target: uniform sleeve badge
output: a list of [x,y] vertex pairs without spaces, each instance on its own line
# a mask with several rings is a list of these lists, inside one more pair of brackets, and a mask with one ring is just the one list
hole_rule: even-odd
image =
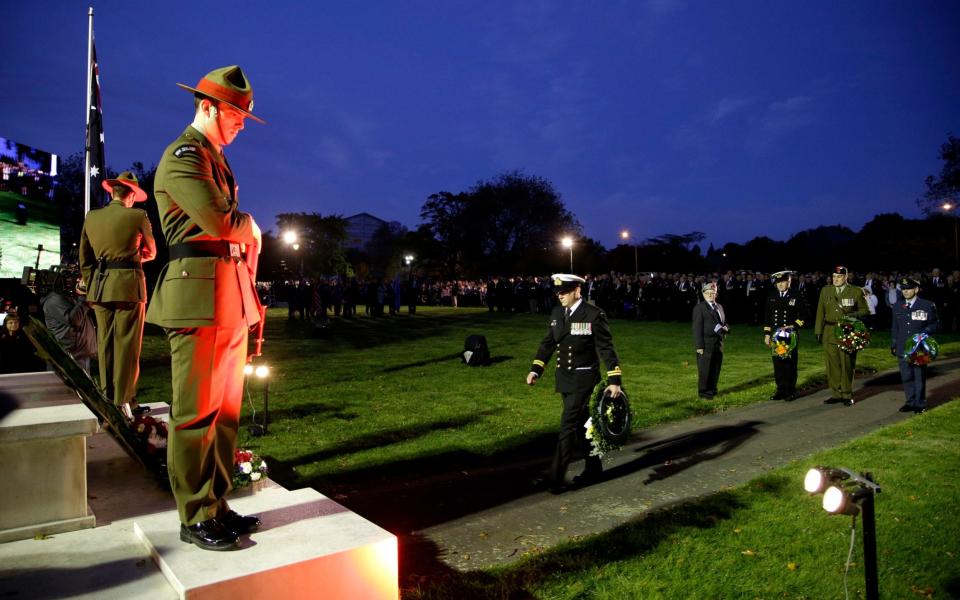
[[196,145],[182,145],[176,149],[173,153],[175,157],[180,158],[185,154],[190,153],[194,154],[198,154],[198,149]]

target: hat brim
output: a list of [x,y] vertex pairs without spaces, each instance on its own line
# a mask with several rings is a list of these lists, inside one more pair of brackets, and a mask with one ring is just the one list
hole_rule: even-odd
[[109,180],[105,180],[102,184],[103,189],[110,193],[113,191],[113,186],[119,184],[131,189],[134,193],[134,202],[143,202],[147,200],[147,194],[143,189],[136,185],[121,179],[111,179]]
[[191,92],[195,94],[199,94],[210,99],[227,104],[248,117],[261,124],[266,124],[266,122],[249,111],[231,102],[210,95],[193,87],[180,83],[176,83],[176,85],[183,89]]

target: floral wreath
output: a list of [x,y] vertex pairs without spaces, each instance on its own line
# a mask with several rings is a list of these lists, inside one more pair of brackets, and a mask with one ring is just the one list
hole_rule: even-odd
[[632,412],[626,392],[622,389],[619,396],[613,397],[606,393],[607,381],[602,379],[595,387],[592,394],[589,411],[590,416],[584,425],[586,438],[590,441],[592,447],[590,456],[602,456],[608,452],[621,448],[628,439],[632,423]]
[[168,431],[166,422],[155,418],[145,414],[141,414],[136,416],[131,425],[131,427],[137,436],[146,451],[147,455],[163,458],[167,447]]
[[246,487],[264,478],[268,473],[267,463],[260,456],[249,450],[236,449],[234,455],[234,468],[232,480],[232,484],[234,489]]
[[926,333],[920,333],[912,336],[913,347],[905,351],[902,356],[909,364],[917,366],[924,366],[932,362],[939,354],[940,348],[938,342]]
[[834,333],[837,339],[837,345],[843,351],[849,353],[854,353],[864,349],[869,345],[871,336],[870,331],[861,320],[851,317],[843,317],[845,318],[834,326]]
[[776,330],[773,335],[770,346],[771,352],[773,357],[781,359],[789,359],[796,348],[798,344],[798,336],[791,328],[781,327]]

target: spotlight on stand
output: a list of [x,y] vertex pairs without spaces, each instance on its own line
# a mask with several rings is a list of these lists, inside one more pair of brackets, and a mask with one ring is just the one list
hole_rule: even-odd
[[252,359],[246,363],[244,367],[244,374],[248,381],[254,377],[262,382],[264,414],[262,425],[256,422],[256,412],[251,400],[252,418],[253,423],[248,428],[251,435],[257,437],[268,433],[269,413],[269,382],[270,370],[268,366],[262,363],[254,365]]
[[[804,489],[811,494],[823,493],[822,508],[830,514],[852,515],[854,532],[857,515],[862,514],[863,520],[863,548],[866,600],[875,600],[879,599],[874,501],[874,496],[881,492],[881,488],[873,479],[870,473],[858,473],[846,468],[821,467],[810,468],[804,479]],[[851,539],[851,553],[853,548]]]

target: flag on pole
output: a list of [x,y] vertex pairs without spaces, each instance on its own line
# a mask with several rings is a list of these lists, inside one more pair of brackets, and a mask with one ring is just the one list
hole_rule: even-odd
[[89,99],[87,115],[86,145],[87,161],[87,179],[89,194],[88,208],[97,208],[103,206],[105,193],[101,185],[106,177],[106,170],[101,98],[99,78],[99,70],[95,46],[91,38],[91,53],[89,81],[90,81]]

